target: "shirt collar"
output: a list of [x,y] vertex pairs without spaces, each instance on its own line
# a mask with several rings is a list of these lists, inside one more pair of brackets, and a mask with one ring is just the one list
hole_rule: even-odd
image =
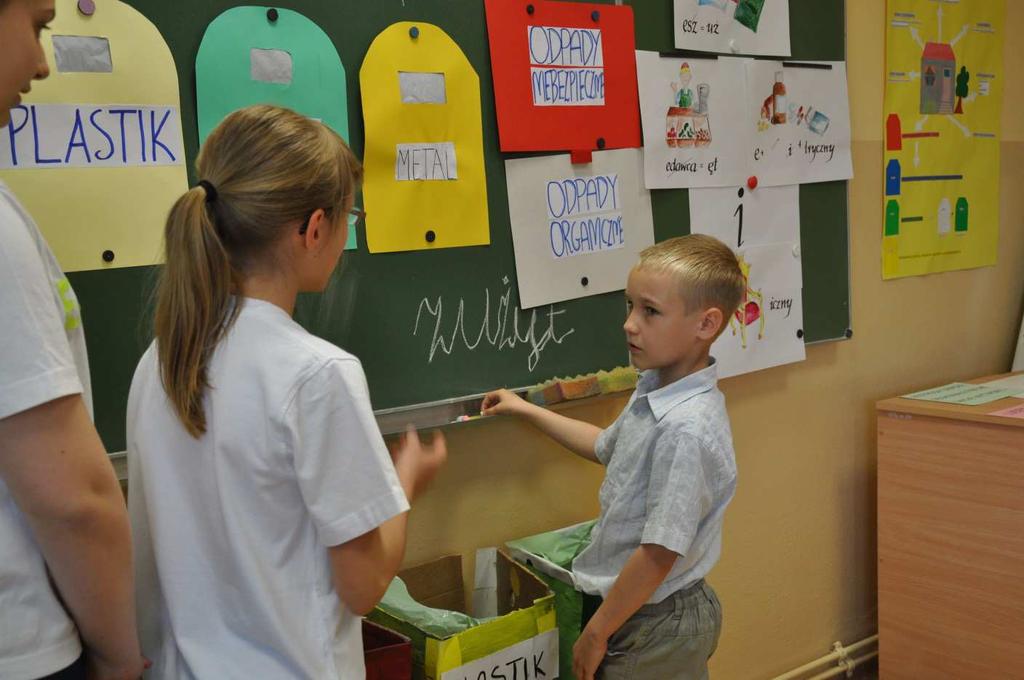
[[717,384],[717,362],[712,356],[707,367],[664,386],[659,388],[658,383],[659,378],[657,370],[652,369],[644,372],[641,376],[637,386],[637,398],[646,398],[653,414],[659,421],[675,407],[698,395],[710,390]]

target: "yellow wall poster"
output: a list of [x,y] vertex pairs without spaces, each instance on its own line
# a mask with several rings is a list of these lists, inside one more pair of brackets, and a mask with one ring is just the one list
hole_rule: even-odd
[[23,202],[51,246],[62,269],[68,272],[159,264],[162,238],[167,215],[175,200],[188,188],[183,144],[177,72],[171,53],[156,27],[131,5],[116,1],[97,3],[91,15],[80,10],[75,0],[57,0],[56,17],[42,41],[51,70],[50,78],[33,84],[32,91],[12,112],[10,125],[0,131],[0,176]]
[[456,43],[439,27],[421,22],[399,22],[388,27],[374,39],[361,67],[360,77],[366,141],[364,155],[365,177],[363,192],[366,214],[366,240],[371,253],[482,245],[490,243],[479,76]]
[[999,217],[1000,117],[1003,93],[1003,55],[1005,0],[888,0],[886,20],[886,58],[884,183],[882,272],[885,279],[994,265],[996,261]]

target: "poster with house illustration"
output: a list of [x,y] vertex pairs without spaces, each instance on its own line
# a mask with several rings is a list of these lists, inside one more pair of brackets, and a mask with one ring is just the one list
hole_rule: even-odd
[[745,154],[749,145],[744,143],[743,113],[745,93],[735,84],[744,82],[744,61],[736,58],[703,59],[662,57],[657,52],[636,51],[636,59],[644,143],[644,178],[647,189],[732,186],[744,183],[749,175]]
[[719,376],[727,377],[803,360],[805,356],[802,309],[802,268],[800,244],[799,186],[763,187],[752,191],[747,187],[695,189],[689,191],[691,232],[711,235],[728,244],[737,253],[747,284],[739,309],[729,320],[726,329],[713,345],[712,353],[719,362]]
[[745,124],[751,137],[746,156],[750,165],[750,174],[756,176],[760,186],[778,186],[791,184],[843,180],[853,178],[851,136],[845,62],[805,62],[795,63],[766,60],[747,60],[746,65],[746,83],[747,93]]
[[1005,0],[961,0],[939,3],[928,0],[887,0],[886,47],[885,133],[882,271],[885,279],[993,265],[996,261],[999,216],[998,177],[1001,115]]
[[790,56],[789,0],[674,0],[674,24],[675,46],[682,49],[731,54],[782,56]]

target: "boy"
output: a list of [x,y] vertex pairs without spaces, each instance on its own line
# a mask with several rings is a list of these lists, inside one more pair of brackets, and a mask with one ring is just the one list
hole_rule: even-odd
[[735,491],[736,471],[730,428],[722,393],[716,387],[716,365],[708,350],[738,306],[746,284],[736,257],[727,246],[710,236],[690,235],[665,241],[644,250],[629,276],[626,291],[628,313],[624,327],[633,365],[642,372],[637,389],[619,418],[607,430],[542,409],[503,389],[486,396],[483,414],[518,414],[575,453],[608,467],[600,492],[601,513],[589,546],[573,562],[573,572],[584,599],[581,635],[573,650],[573,667],[578,680],[627,678],[699,680],[707,677],[707,661],[716,647],[721,625],[721,609],[713,590],[702,580],[719,557],[723,514]]

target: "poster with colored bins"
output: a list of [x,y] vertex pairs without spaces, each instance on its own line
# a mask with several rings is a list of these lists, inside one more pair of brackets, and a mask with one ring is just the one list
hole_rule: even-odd
[[884,109],[885,123],[882,276],[887,279],[995,265],[997,257],[999,214],[1000,122],[1003,93],[1004,0],[962,0],[938,3],[927,0],[888,0],[886,24],[887,55]]

